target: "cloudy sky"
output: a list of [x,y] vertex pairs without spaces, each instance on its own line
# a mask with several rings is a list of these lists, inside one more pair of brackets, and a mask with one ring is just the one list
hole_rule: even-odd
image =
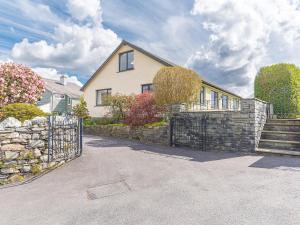
[[177,64],[193,68],[205,79],[220,85],[241,95],[247,97],[253,93],[253,81],[258,69],[262,66],[280,62],[294,63],[300,66],[300,0],[162,0],[58,0],[54,1],[40,0],[0,0],[0,61],[12,61],[25,64],[32,67],[43,76],[56,79],[61,74],[67,74],[73,82],[84,83],[121,41],[125,39]]

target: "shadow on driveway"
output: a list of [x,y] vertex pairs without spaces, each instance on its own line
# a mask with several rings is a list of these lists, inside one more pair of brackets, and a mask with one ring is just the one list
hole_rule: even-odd
[[259,157],[257,161],[250,165],[248,167],[271,169],[275,169],[300,170],[300,157],[276,156],[264,156],[246,153],[234,152],[206,151],[208,152],[200,151],[195,149],[180,147],[175,148],[173,147],[145,144],[132,140],[123,139],[108,137],[99,137],[93,136],[92,140],[85,143],[87,146],[97,148],[101,147],[102,149],[116,147],[122,147],[126,146],[135,151],[140,151],[144,153],[154,154],[158,154],[162,156],[168,157],[179,158],[192,161],[203,162],[213,161],[234,158],[248,156],[254,156]]
[[194,149],[182,147],[171,147],[155,145],[148,144],[144,144],[137,141],[128,140],[116,138],[108,137],[97,137],[93,136],[93,140],[85,143],[86,146],[98,148],[102,148],[122,147],[126,146],[135,151],[140,151],[144,153],[154,154],[158,154],[162,156],[169,157],[185,159],[191,161],[204,162],[220,160],[232,158],[242,157],[250,154],[248,154],[229,152],[211,151],[207,152],[201,151]]
[[260,168],[271,169],[275,169],[275,168],[283,170],[295,170],[300,171],[300,159],[299,157],[281,156],[264,156],[264,157],[256,161],[256,162],[249,166],[250,167]]

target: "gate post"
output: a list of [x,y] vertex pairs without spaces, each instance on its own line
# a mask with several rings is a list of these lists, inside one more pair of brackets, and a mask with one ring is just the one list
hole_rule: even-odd
[[79,138],[80,142],[80,156],[82,154],[83,146],[83,118],[79,118],[79,124],[80,134],[79,132],[80,138],[79,136],[80,140]]
[[172,146],[173,146],[173,133],[174,119],[175,118],[171,117],[169,123],[169,133],[170,137],[169,138],[169,145]]
[[48,163],[50,163],[50,155],[51,141],[51,116],[48,116]]

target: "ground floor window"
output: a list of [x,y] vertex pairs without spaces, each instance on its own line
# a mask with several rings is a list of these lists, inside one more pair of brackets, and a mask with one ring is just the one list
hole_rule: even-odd
[[203,87],[201,87],[200,94],[200,104],[202,105],[206,105],[205,102],[205,88]]
[[234,110],[238,110],[240,106],[240,100],[238,99],[233,99],[233,108]]
[[142,93],[151,92],[153,92],[153,84],[143,84],[141,89]]
[[69,96],[68,98],[68,104],[71,105],[72,101],[72,100]]
[[219,104],[218,99],[218,93],[213,91],[211,91],[211,108],[214,109],[218,109]]
[[222,95],[222,109],[228,109],[228,96],[224,95]]
[[96,106],[99,106],[104,105],[105,99],[106,97],[111,95],[111,88],[107,89],[104,89],[96,90]]

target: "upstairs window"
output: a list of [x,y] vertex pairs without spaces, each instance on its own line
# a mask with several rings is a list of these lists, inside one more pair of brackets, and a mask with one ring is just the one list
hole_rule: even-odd
[[105,101],[105,99],[106,97],[111,95],[111,89],[99,89],[101,90],[96,90],[96,106],[99,106],[104,105]]
[[218,109],[219,104],[218,99],[218,93],[213,91],[211,91],[211,109]]
[[57,99],[65,99],[65,95],[61,94],[54,94],[54,97]]
[[120,53],[119,58],[119,72],[130,70],[134,69],[134,64],[133,66],[134,60],[134,56],[133,51],[127,51],[129,52]]
[[228,109],[228,96],[224,95],[222,95],[222,109]]
[[142,93],[151,92],[153,92],[153,84],[143,84],[142,87]]

